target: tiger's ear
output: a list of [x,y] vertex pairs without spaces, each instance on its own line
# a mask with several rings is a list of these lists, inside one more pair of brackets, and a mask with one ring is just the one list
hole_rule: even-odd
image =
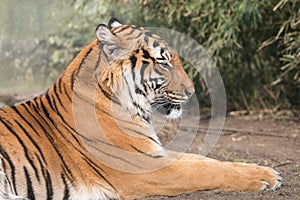
[[115,45],[117,44],[119,39],[118,40],[117,36],[112,33],[109,27],[103,24],[99,24],[96,29],[96,35],[99,40],[105,44],[111,45]]
[[99,41],[100,41],[104,51],[108,57],[109,60],[118,60],[124,58],[124,57],[128,52],[128,50],[122,46],[122,43],[118,37],[113,33],[111,31],[109,27],[103,24],[99,24],[96,29],[96,35]]

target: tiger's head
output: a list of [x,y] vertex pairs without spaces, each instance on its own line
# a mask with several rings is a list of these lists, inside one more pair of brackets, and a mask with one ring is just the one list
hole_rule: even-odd
[[114,18],[109,21],[108,26],[101,24],[96,29],[96,33],[97,37],[100,42],[100,47],[107,64],[107,66],[101,74],[99,80],[99,84],[104,92],[110,95],[127,109],[132,116],[137,116],[149,122],[149,121],[154,110],[158,110],[169,118],[173,119],[180,118],[182,113],[182,104],[186,103],[194,92],[194,87],[193,83],[185,72],[183,68],[178,55],[174,49],[158,36],[152,33],[148,30],[142,27],[138,27],[133,25],[124,25]]

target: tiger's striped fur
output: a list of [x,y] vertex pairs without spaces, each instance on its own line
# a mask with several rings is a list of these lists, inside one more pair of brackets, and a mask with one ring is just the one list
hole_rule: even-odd
[[[267,183],[275,189],[280,185],[278,173],[270,169],[253,165],[226,163],[185,153],[177,160],[161,168],[151,171],[138,171],[152,165],[167,162],[178,154],[163,149],[151,125],[152,109],[158,109],[171,118],[178,118],[181,114],[181,104],[187,101],[194,91],[194,86],[182,68],[179,58],[174,49],[156,35],[142,27],[123,25],[115,19],[111,19],[108,26],[100,24],[96,30],[97,39],[83,49],[51,87],[43,94],[26,102],[0,110],[0,199],[44,199],[51,200],[70,199],[74,200],[85,199],[93,200],[100,199],[137,198],[152,195],[173,195],[200,190],[218,189],[223,190],[240,190],[251,191],[264,189]],[[142,156],[137,159],[124,158],[121,154],[122,150]],[[107,137],[107,141],[100,138],[92,139],[100,132]],[[117,112],[112,113],[112,105]],[[91,149],[87,149],[87,144],[91,144]],[[118,169],[110,166],[115,163]],[[99,132],[96,125],[101,127]],[[93,124],[93,115],[96,120]]]

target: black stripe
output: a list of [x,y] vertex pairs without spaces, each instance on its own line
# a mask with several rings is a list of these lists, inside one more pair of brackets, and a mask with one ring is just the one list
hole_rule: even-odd
[[137,102],[132,99],[132,104],[139,110],[143,113],[143,116],[140,116],[138,112],[137,115],[141,117],[149,123],[150,123],[150,116],[149,118],[147,114],[146,116],[146,112],[147,110],[140,106]]
[[[101,173],[99,175],[103,173],[106,174],[104,170],[102,169],[101,168],[98,164],[94,163],[92,160],[85,156],[83,156],[83,158],[91,168],[92,166],[94,170],[96,170],[97,173]],[[92,145],[91,146],[91,147],[100,152],[104,154],[127,163],[133,165],[131,166],[139,167],[141,166],[138,166],[128,161],[121,157],[116,156],[106,153],[98,148],[99,147],[96,147]],[[121,148],[117,146],[98,139],[94,139],[96,140],[93,140],[93,142],[99,142],[110,147],[113,147],[119,149]],[[96,168],[96,167],[100,169],[102,173],[99,172]],[[101,176],[103,176],[102,174]]]
[[[67,90],[66,85],[65,83],[63,86],[65,96],[68,98],[69,102],[73,102],[72,101],[71,97]],[[72,92],[72,85],[70,89]],[[60,85],[60,87],[61,87],[61,86]]]
[[153,45],[154,49],[155,47],[159,46],[159,43],[156,39],[153,43]]
[[135,74],[134,70],[136,66],[137,58],[135,56],[131,56],[130,58],[131,64],[132,65],[131,70],[133,78],[134,81],[135,79]]
[[12,186],[14,187],[12,187],[16,195],[18,194],[17,192],[16,185],[16,181],[15,174],[16,176],[15,167],[7,152],[2,148],[1,143],[0,145],[0,153],[7,162],[8,162],[11,172]]
[[[39,97],[35,97],[34,99],[28,102],[30,104],[31,108],[32,106],[41,111],[41,109],[38,104],[33,104],[37,102],[37,100],[41,97],[37,98]],[[37,112],[38,112],[38,111],[37,110]]]
[[39,168],[42,172],[43,177],[45,178],[44,175],[44,166],[38,155],[35,153],[35,155],[37,158],[39,164]]
[[[40,100],[40,103],[43,110],[46,115],[46,117],[50,120],[52,124],[61,135],[63,136],[63,135],[55,125],[54,121],[53,120],[50,116],[50,115],[46,109],[46,108],[42,100]],[[63,165],[68,172],[68,173],[72,174],[71,171],[66,164],[63,158],[63,157],[56,147],[55,142],[54,143],[53,138],[51,138],[51,142],[53,145],[53,146],[55,149],[59,157],[60,157],[63,164]],[[48,122],[42,117],[46,123],[47,123],[50,128],[51,128]],[[46,134],[49,135],[49,133]]]
[[[0,122],[2,122],[9,131],[15,136],[19,143],[22,147],[26,158],[27,159],[34,170],[37,178],[39,181],[39,176],[37,170],[37,168],[35,166],[33,161],[29,155],[29,152],[26,146],[23,141],[20,137],[15,131],[16,130],[13,130],[11,126],[13,126],[7,122],[6,122],[0,118]],[[23,128],[22,130],[24,131]],[[18,124],[19,126],[19,123]]]
[[[51,94],[51,97],[49,94],[49,90],[47,90],[45,96],[48,103],[51,109],[56,113],[58,113],[58,111],[56,103],[53,98]],[[50,116],[49,112],[47,110],[48,115]],[[41,103],[42,104],[43,104],[42,100]]]
[[[103,151],[97,147],[92,145],[90,145],[91,147],[92,148],[96,150],[98,152],[110,157],[114,158],[114,159],[122,161],[133,166],[140,168],[142,168],[142,167],[135,164],[129,161],[122,157],[113,155],[114,154],[110,154],[104,151]],[[116,148],[118,148],[117,146]]]
[[[165,74],[164,73],[160,71],[159,70],[154,64],[154,72],[161,76]],[[158,64],[157,63],[157,65],[158,65]]]
[[75,77],[76,79],[75,72],[75,71],[73,71],[71,75],[71,89],[72,91],[74,87]]
[[138,32],[140,33],[134,38],[136,39],[140,37],[143,33],[142,32]]
[[118,29],[114,29],[116,30],[111,32],[114,34],[117,34],[129,28],[130,26],[131,25],[127,25],[123,27]]
[[115,51],[119,49],[116,48],[107,48],[107,49],[109,53],[109,55],[115,54],[114,53]]
[[[110,113],[106,112],[106,111],[101,109],[101,112],[111,117],[112,115],[113,117],[116,121],[119,121],[123,123],[131,124],[131,121],[126,121],[126,119],[121,118],[117,118],[117,116],[114,116]],[[143,128],[143,126],[142,125],[138,125],[138,126]]]
[[[37,149],[40,154],[42,157],[43,161],[47,164],[46,160],[43,153],[40,148],[38,144],[34,141],[27,131],[25,131],[25,128],[18,123],[18,124],[30,140]],[[14,107],[10,107],[22,118],[22,121],[23,119],[25,123],[26,122],[27,126],[28,124],[30,128],[39,136],[40,136],[38,132],[36,130],[32,125],[33,124],[29,123],[27,119],[21,114],[17,108],[18,107],[12,106]],[[31,113],[29,113],[25,105],[23,104],[20,105],[22,106],[27,110],[27,114],[28,112],[32,117]]]
[[[3,172],[5,173],[5,176],[7,176],[6,167],[5,163],[2,157],[0,157],[0,158],[2,165]],[[0,153],[1,155],[1,151]],[[1,149],[0,148],[0,150],[1,150]]]
[[61,178],[63,182],[64,186],[64,195],[63,200],[69,200],[70,194],[68,185],[66,181],[66,179],[64,175],[65,174],[61,174]]
[[136,32],[136,29],[134,28],[132,28],[130,32],[125,34],[124,37],[127,37],[131,35],[131,33],[132,35],[135,30]]
[[[37,112],[38,112],[35,107],[31,106],[34,104],[30,104],[29,102],[25,102],[27,103],[21,104],[19,105],[26,109],[27,113],[33,118],[34,118],[35,122],[37,122],[39,125],[41,129],[42,127],[43,131],[43,132],[47,132],[47,131],[44,127],[36,117],[37,116],[34,116],[26,106],[30,106],[29,107],[34,109],[36,113]],[[37,132],[35,129],[34,130]]]
[[51,178],[49,173],[48,170],[45,170],[45,179],[46,183],[47,195],[47,200],[52,200],[53,198],[53,190]]
[[153,33],[149,31],[146,31],[145,34],[146,35],[150,37],[154,36],[153,35]]
[[47,193],[48,198],[47,196],[48,199],[49,197],[48,195],[54,192],[51,191],[53,190],[52,187],[52,182],[49,176],[49,174],[42,164],[39,158],[38,158],[40,166],[40,168],[42,172],[43,177],[45,181],[45,186]]
[[[137,104],[133,98],[131,91],[129,87],[127,87],[128,92],[130,99],[134,106],[135,106],[139,109],[145,114],[145,109],[141,107]],[[147,116],[139,116],[148,122],[149,124],[150,122],[150,118]],[[127,86],[129,86],[128,82],[126,78],[126,76],[124,79]],[[137,114],[138,116],[140,115],[138,114]],[[133,55],[132,57],[134,57]],[[124,78],[124,75],[123,76]]]
[[145,152],[144,152],[136,147],[132,145],[130,146],[137,151],[137,152],[142,153],[142,154],[152,158],[161,158],[164,156],[160,155],[152,155]]
[[121,105],[120,101],[115,97],[117,96],[111,96],[111,94],[110,94],[102,88],[102,87],[98,81],[98,86],[101,91],[104,95],[104,96],[110,100],[114,103],[118,105]]
[[[15,120],[15,121],[25,134],[32,143],[38,150],[41,155],[43,156],[43,155],[40,148],[37,143],[36,143],[25,129],[19,122]],[[26,149],[26,154],[25,154],[27,158],[29,161],[29,162],[34,170],[37,180],[40,182],[40,179],[37,168],[36,167],[33,162],[33,161],[28,154],[27,147]]]
[[[59,77],[57,81],[58,83],[58,87],[59,93],[63,95],[63,94],[67,97],[70,102],[71,102],[71,98],[67,92],[66,85],[66,84],[62,82],[62,80],[64,76],[60,76],[62,77]],[[73,80],[69,81],[72,82],[72,81]]]
[[[90,163],[90,160],[85,157],[86,158],[83,158],[90,167],[102,178],[116,191],[117,191],[116,189],[110,181],[109,182],[107,178],[103,176],[103,174],[98,171],[99,170],[95,168],[96,165],[98,169],[99,167],[101,170],[102,171],[103,171],[99,166],[94,164],[95,163]],[[104,187],[103,185],[102,187]]]
[[23,168],[26,180],[27,190],[27,198],[29,198],[31,200],[35,200],[34,189],[33,191],[32,181],[30,176],[26,167],[24,166]]
[[68,113],[68,112],[61,100],[60,96],[58,95],[57,86],[58,85],[54,84],[53,89],[53,96],[57,98],[55,99],[58,99],[59,104],[60,104],[64,111]]
[[87,51],[83,57],[79,66],[76,73],[76,77],[78,77],[78,75],[80,72],[84,63],[85,63],[85,60],[92,51],[93,49],[93,47],[90,47],[88,51]]
[[59,77],[57,81],[58,83],[58,87],[59,93],[63,93],[62,88],[62,77]]
[[5,109],[1,108],[3,109],[0,108],[0,111],[6,113],[7,113]]
[[[44,132],[49,141],[54,149],[56,153],[60,159],[62,163],[63,167],[71,177],[73,176],[71,171],[66,164],[63,157],[60,152],[57,148],[55,144],[54,139],[52,137],[44,127],[42,125],[42,128],[46,131]],[[48,122],[40,113],[37,109],[37,105],[33,104],[33,102],[37,103],[34,101],[29,103],[31,104],[31,106],[36,112],[40,117],[41,121],[42,120],[46,123],[50,130],[52,129]],[[44,105],[42,105],[44,112],[46,112],[45,115],[49,114],[45,109]]]
[[98,81],[98,86],[99,88],[106,98],[111,99],[111,95],[106,91],[103,89],[99,82]]
[[129,128],[124,128],[127,130],[135,133],[149,139],[155,142],[155,143],[160,145],[160,143],[153,138],[147,135],[143,134],[143,133],[133,129]]
[[143,88],[146,94],[147,92],[148,94],[148,87],[151,91],[151,89],[148,84],[143,84]]
[[135,93],[138,94],[143,95],[145,98],[147,95],[141,88],[140,89],[136,83],[135,85]]
[[[132,102],[133,100],[133,99],[129,86],[129,84],[125,76],[124,75],[123,73],[122,76],[123,77],[124,77],[125,82],[128,87],[127,86],[129,96],[131,100]],[[136,63],[137,60],[135,56],[131,56],[130,58],[132,65],[133,69],[135,67]],[[134,77],[132,78],[135,78],[135,74],[133,74]]]
[[152,57],[150,55],[148,51],[144,49],[142,49],[143,53],[143,58],[147,59],[151,59],[154,63],[155,61],[156,60]]
[[[159,61],[163,61],[167,60],[163,57],[159,57],[161,58],[155,58]],[[161,64],[160,62],[159,64]]]
[[149,66],[149,62],[145,61],[142,61],[142,66],[140,72],[141,80],[141,84],[144,85],[144,77],[145,69]]
[[[103,50],[102,52],[105,58],[106,62],[110,61],[109,60],[109,57],[105,51]],[[103,46],[102,49],[104,46],[103,44]]]
[[5,185],[2,185],[2,190],[3,188],[5,189],[1,191],[8,191],[12,189],[13,187],[10,181],[7,177],[7,173],[6,164],[3,158],[1,156],[0,158],[2,164],[2,168],[4,173],[5,178],[4,183],[2,183],[4,182],[0,183]]
[[[77,133],[77,132],[70,124],[66,122],[64,118],[58,110],[57,105],[55,99],[52,98],[53,102],[52,104],[51,99],[51,98],[47,92],[46,95],[46,99],[48,103],[52,109],[52,110],[57,111],[56,113],[62,121],[64,126],[67,128],[65,129],[70,129],[74,132]],[[76,136],[70,132],[71,135],[76,142],[81,146],[80,142]],[[56,127],[57,131],[58,129],[58,128],[55,124],[53,120],[54,119],[51,119],[50,114],[48,118],[51,120],[52,124]],[[41,105],[43,106],[43,110],[45,110],[45,107],[43,102],[41,100]]]
[[[29,123],[29,122],[18,109],[16,106],[12,106],[11,108],[19,115],[24,122],[26,122],[26,123],[36,134],[36,135],[40,136],[40,135],[35,129],[32,124],[33,123]],[[25,107],[24,104],[21,104],[21,106]],[[27,108],[26,110],[28,111]]]
[[101,60],[101,52],[102,52],[98,44],[97,46],[99,49],[99,53],[98,58],[94,67],[94,71],[98,68]]
[[145,35],[144,38],[145,43],[148,45],[149,39],[147,35]]

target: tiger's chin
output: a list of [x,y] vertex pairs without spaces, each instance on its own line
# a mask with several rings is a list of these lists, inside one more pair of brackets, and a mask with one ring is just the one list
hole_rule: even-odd
[[171,113],[166,116],[168,120],[169,119],[172,120],[180,119],[182,115],[182,108],[178,109],[173,109],[169,112]]
[[182,108],[181,104],[176,104],[168,103],[164,105],[157,110],[162,114],[168,119],[173,120],[180,119],[182,115]]

